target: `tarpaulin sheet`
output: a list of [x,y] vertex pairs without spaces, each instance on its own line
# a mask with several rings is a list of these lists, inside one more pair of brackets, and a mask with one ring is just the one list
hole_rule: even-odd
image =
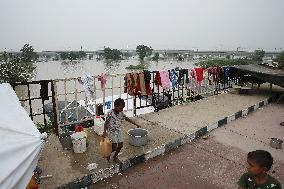
[[255,64],[252,64],[248,65],[240,65],[232,67],[243,72],[249,74],[254,77],[261,80],[277,85],[281,87],[284,87],[284,70],[267,66]]
[[21,105],[18,98],[10,85],[5,83],[0,85],[0,156],[0,189],[25,189],[31,178],[39,157],[39,154],[43,146],[43,140],[41,140],[41,134],[36,127],[28,115],[25,109]]

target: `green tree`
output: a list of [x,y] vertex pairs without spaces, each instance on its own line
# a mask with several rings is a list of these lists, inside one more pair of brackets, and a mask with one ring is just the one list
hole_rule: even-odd
[[252,55],[252,60],[257,61],[259,62],[260,60],[261,62],[265,54],[265,51],[263,50],[255,50],[254,53],[253,57]]
[[0,64],[0,83],[6,82],[11,83],[22,81],[28,81],[33,75],[33,73],[36,67],[34,66],[33,61],[37,60],[37,55],[34,51],[33,47],[27,44],[25,44],[21,50],[21,54],[17,56],[15,56],[9,55],[9,57],[5,63]]
[[60,57],[62,60],[66,60],[69,59],[69,53],[67,52],[60,52]]
[[153,61],[158,61],[160,57],[159,58],[159,53],[155,53],[153,57],[152,58]]
[[86,52],[85,52],[81,50],[81,51],[78,52],[78,55],[79,59],[83,59],[87,57],[87,56]]
[[37,60],[38,58],[38,56],[36,52],[34,52],[34,48],[28,44],[25,44],[20,51],[21,51],[21,58],[22,62],[32,62]]
[[107,60],[111,60],[115,61],[123,59],[122,58],[122,54],[120,50],[116,49],[112,49],[108,47],[106,48],[104,48],[104,50],[103,57]]
[[204,68],[213,67],[221,67],[226,66],[243,65],[250,64],[254,62],[254,61],[247,59],[209,59],[211,60],[206,60],[196,64],[196,65],[200,66]]
[[184,58],[180,53],[177,57],[178,61],[183,61],[184,59]]
[[278,63],[278,67],[282,69],[284,69],[284,52],[281,52],[274,61],[276,61]]
[[20,81],[25,81],[29,80],[32,76],[33,72],[35,69],[36,68],[33,63],[29,62],[22,62],[20,58],[18,57],[16,57],[11,60],[5,63],[0,64],[0,73],[1,71],[0,79],[0,83],[6,82],[11,83],[17,82]]
[[152,47],[150,47],[143,45],[139,45],[136,47],[136,51],[138,55],[140,60],[143,61],[145,57],[147,57],[151,56],[153,50]]
[[5,51],[4,51],[2,55],[1,56],[0,62],[1,61],[7,62],[7,61],[9,57],[8,53]]
[[71,51],[69,54],[69,55],[68,59],[72,61],[73,60],[77,60],[79,58],[78,53]]

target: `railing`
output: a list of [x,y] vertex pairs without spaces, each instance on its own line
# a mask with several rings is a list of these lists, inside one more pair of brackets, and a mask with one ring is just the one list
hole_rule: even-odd
[[[140,96],[142,95],[132,96],[124,92],[125,84],[124,78],[126,74],[119,74],[109,75],[105,86],[101,87],[101,82],[98,80],[99,76],[91,76],[92,80],[92,99],[87,95],[83,85],[79,81],[81,77],[75,78],[38,81],[16,83],[12,84],[15,91],[22,91],[17,88],[26,87],[22,95],[18,95],[22,104],[29,113],[32,120],[36,123],[43,123],[46,129],[52,122],[53,131],[58,134],[58,127],[63,128],[67,126],[73,127],[77,123],[82,123],[93,125],[92,121],[95,115],[102,115],[97,107],[101,107],[101,112],[105,113],[114,107],[114,100],[119,97],[125,100],[126,106],[124,111],[130,115],[136,116],[138,110],[151,107],[155,111],[177,105],[192,102],[206,97],[215,95],[231,87],[239,82],[239,77],[232,78],[224,75],[213,81],[212,76],[206,75],[201,83],[197,84],[195,80],[190,78],[189,82],[185,82],[185,74],[181,81],[174,87],[168,89],[164,89],[160,86],[155,84],[155,77],[158,71],[151,71],[151,81],[152,95]],[[34,107],[38,109],[39,112],[34,111]],[[43,118],[35,118],[40,115]],[[180,71],[176,70],[178,76]],[[49,104],[49,108],[45,107]]]
[[[52,80],[40,80],[42,81],[19,82],[14,83],[10,83],[14,90],[17,94],[22,105],[27,111],[30,117],[33,121],[38,127],[40,131],[46,131],[52,128],[54,133],[58,133],[57,116],[56,111],[56,104],[55,95],[54,84]],[[50,119],[51,116],[55,119]]]
[[[100,115],[97,108],[101,105],[103,113],[106,113],[107,109],[112,109],[114,106],[114,102],[116,98],[123,98],[126,102],[126,106],[125,111],[133,114],[134,110],[133,97],[124,92],[124,74],[114,74],[108,76],[107,81],[103,89],[99,80],[98,81],[99,76],[91,76],[92,80],[92,98],[88,97],[85,90],[83,85],[79,82],[80,78],[59,79],[54,81],[55,85],[55,97],[57,105],[64,102],[64,108],[60,107],[56,107],[57,113],[57,121],[58,125],[62,127],[71,125],[71,127],[78,123],[92,121],[94,116],[95,115],[91,114],[96,112],[96,115]],[[71,113],[73,115],[70,117]]]

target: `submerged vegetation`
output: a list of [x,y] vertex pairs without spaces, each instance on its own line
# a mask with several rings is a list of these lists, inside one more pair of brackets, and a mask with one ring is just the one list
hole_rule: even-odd
[[204,68],[213,67],[211,66],[218,67],[228,66],[241,65],[245,65],[255,63],[255,61],[245,58],[247,59],[213,59],[202,61],[198,63],[196,63],[196,65]]
[[36,69],[35,65],[33,63],[38,59],[38,55],[34,51],[33,47],[28,44],[25,44],[20,51],[20,53],[15,55],[4,52],[2,56],[1,57],[2,63],[0,63],[0,73],[1,71],[0,79],[0,83],[6,82],[11,83],[22,81],[27,81],[32,78],[34,70]]

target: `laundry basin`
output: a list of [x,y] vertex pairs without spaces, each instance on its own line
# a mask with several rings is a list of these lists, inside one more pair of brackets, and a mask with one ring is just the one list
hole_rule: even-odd
[[135,146],[142,146],[146,144],[147,144],[148,140],[148,132],[149,134],[148,130],[140,128],[134,128],[136,129],[131,129],[127,131],[129,138],[129,144]]

